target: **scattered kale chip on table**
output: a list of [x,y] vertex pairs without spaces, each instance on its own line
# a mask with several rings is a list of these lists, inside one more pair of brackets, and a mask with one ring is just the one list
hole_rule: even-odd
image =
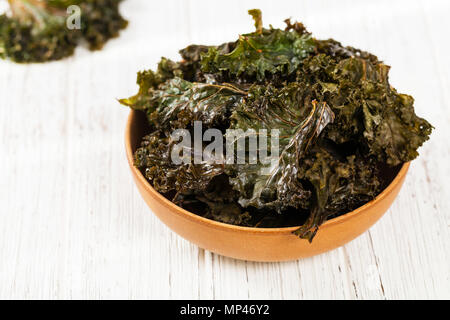
[[[0,15],[0,58],[8,59],[20,63],[44,62],[62,59],[72,55],[76,47],[82,42],[86,42],[90,50],[100,50],[108,40],[118,36],[120,30],[125,28],[128,23],[119,13],[119,5],[122,0],[8,0],[11,12]],[[79,28],[69,28],[66,23],[70,17],[66,9],[75,4],[80,10],[80,23]]]
[[[245,226],[270,227],[300,226],[295,234],[311,241],[321,224],[327,220],[353,210],[376,197],[386,185],[381,173],[382,168],[396,167],[417,157],[417,150],[429,137],[432,127],[427,121],[415,115],[412,96],[398,93],[388,82],[389,67],[372,54],[350,47],[345,47],[335,40],[316,40],[302,24],[286,20],[286,30],[262,28],[261,12],[255,9],[249,11],[255,21],[256,32],[240,35],[238,40],[217,46],[192,45],[180,51],[182,62],[176,62],[163,58],[155,71],[145,71],[138,74],[139,93],[131,98],[119,100],[121,103],[146,114],[150,130],[135,154],[135,165],[141,169],[154,188],[179,205],[204,217],[227,223]],[[218,128],[225,136],[228,129],[279,130],[279,160],[276,166],[262,163],[229,164],[208,162],[175,164],[170,160],[175,143],[170,134],[177,129],[193,129],[195,121],[202,121],[203,129]],[[185,152],[193,158],[195,149],[186,147]],[[270,174],[261,174],[263,169],[268,169]]]

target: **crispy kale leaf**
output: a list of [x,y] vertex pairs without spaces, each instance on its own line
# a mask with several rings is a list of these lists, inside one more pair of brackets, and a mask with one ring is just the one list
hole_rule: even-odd
[[120,102],[137,110],[145,110],[150,124],[154,128],[158,130],[164,130],[167,134],[171,130],[187,128],[193,127],[194,121],[201,121],[204,126],[210,127],[219,126],[227,121],[227,116],[235,106],[247,93],[236,86],[225,83],[220,85],[212,84],[190,82],[177,77],[160,84],[155,89],[155,83],[158,83],[159,74],[148,71],[139,74],[138,81],[141,85],[139,94],[131,98],[119,100]]
[[119,36],[119,31],[127,27],[128,23],[121,15],[119,11],[119,5],[122,0],[92,0],[84,1],[78,0],[82,14],[81,20],[82,22],[82,30],[83,38],[88,42],[90,50],[101,50],[106,42],[111,39]]
[[301,237],[312,240],[316,233],[320,225],[326,221],[328,217],[335,215],[344,214],[375,198],[375,196],[379,193],[381,184],[379,167],[377,162],[374,158],[362,156],[359,152],[346,157],[342,155],[340,150],[328,142],[323,142],[315,145],[308,156],[303,159],[303,164],[300,168],[298,178],[311,184],[313,196],[310,215],[304,224],[295,233]]
[[[433,127],[425,120],[416,116],[413,106],[414,99],[407,95],[397,93],[391,86],[388,79],[389,66],[378,61],[375,57],[350,48],[342,48],[342,53],[338,57],[331,55],[320,54],[310,58],[305,62],[297,75],[297,80],[320,85],[322,98],[330,105],[337,118],[334,124],[329,126],[326,130],[326,137],[339,144],[353,141],[357,143],[371,155],[377,157],[379,161],[393,166],[401,163],[410,161],[417,157],[417,150],[429,137]],[[334,42],[332,51],[337,50]]]
[[[156,190],[162,193],[166,193],[172,191],[183,193],[191,193],[206,190],[210,181],[215,177],[223,173],[223,166],[205,161],[199,164],[189,163],[174,164],[171,158],[171,154],[175,143],[170,137],[166,137],[157,130],[143,139],[141,146],[136,152],[135,157],[135,165],[140,168],[144,169],[145,175],[152,183]],[[194,148],[190,147],[185,147],[184,151],[187,157],[194,158]]]
[[[136,152],[135,165],[141,169],[156,189],[186,209],[217,221],[246,226],[278,227],[295,225],[300,227],[295,233],[302,238],[312,240],[321,225],[328,219],[351,211],[375,198],[388,183],[400,165],[417,157],[417,149],[427,140],[433,128],[428,122],[415,114],[412,97],[397,92],[389,83],[389,68],[370,53],[350,47],[345,47],[333,39],[319,40],[312,38],[303,25],[286,20],[286,30],[263,28],[260,10],[249,11],[255,21],[255,32],[240,36],[238,41],[215,46],[192,45],[180,51],[183,61],[176,62],[163,58],[155,71],[145,71],[138,74],[139,93],[132,97],[120,100],[121,103],[146,114],[149,126],[149,135],[143,138],[142,146]],[[177,142],[169,137],[175,129],[187,129],[192,134],[195,121],[201,121],[204,130],[211,128],[219,129],[234,152],[230,158],[226,147],[219,156],[220,162],[203,161],[194,165],[192,160],[198,151],[189,146],[184,147],[186,163],[177,165],[169,158]],[[239,139],[245,139],[245,146],[257,142],[257,154],[244,150],[240,155]],[[278,134],[279,154],[272,154],[272,137]],[[264,129],[268,135],[264,144],[260,139]],[[204,153],[207,149],[204,142],[201,148]]]
[[[0,58],[9,59],[19,63],[36,62],[43,62],[62,59],[71,55],[79,43],[83,40],[87,41],[91,50],[100,49],[107,40],[118,35],[119,31],[127,26],[127,22],[119,15],[118,6],[121,0],[51,0],[41,1],[35,0],[9,0],[11,14],[0,15]],[[71,5],[79,5],[81,12],[81,28],[70,30],[67,26],[68,15],[65,9]]]
[[[248,163],[241,165],[234,165],[229,170],[231,184],[241,195],[239,202],[243,207],[253,206],[259,209],[272,209],[280,213],[289,207],[300,208],[308,208],[309,204],[310,191],[305,188],[297,176],[302,164],[301,160],[326,126],[334,120],[334,114],[325,102],[309,101],[304,87],[297,83],[290,83],[287,87],[280,89],[269,87],[257,87],[250,91],[247,101],[237,107],[233,113],[231,129],[241,129],[244,136],[257,138],[262,129],[267,130],[277,129],[279,136],[279,153],[276,158],[260,159],[257,164]],[[259,152],[264,151],[264,154],[270,154],[270,150],[262,150],[263,146],[269,146],[269,143],[265,144],[259,143]],[[238,135],[237,139],[243,137]]]
[[247,34],[241,35],[233,51],[229,53],[223,53],[218,47],[210,47],[207,53],[202,55],[201,66],[203,72],[208,73],[223,73],[227,74],[231,77],[255,77],[259,81],[263,81],[268,74],[282,73],[286,75],[293,73],[305,58],[314,51],[315,45],[311,35],[303,30],[299,33],[297,30],[263,29],[261,19],[261,12],[258,10],[249,10],[255,20],[256,32]]

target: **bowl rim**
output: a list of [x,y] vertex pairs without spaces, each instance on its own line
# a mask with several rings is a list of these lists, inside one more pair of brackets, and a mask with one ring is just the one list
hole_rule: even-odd
[[[171,212],[176,214],[181,217],[196,223],[227,231],[242,232],[258,234],[282,234],[291,233],[301,226],[274,228],[262,228],[238,226],[220,222],[203,217],[184,209],[169,200],[157,191],[152,186],[139,169],[134,166],[134,155],[132,150],[131,141],[132,121],[139,111],[131,110],[128,116],[125,132],[125,146],[127,159],[132,172],[146,191],[153,195],[153,197],[157,199]],[[392,181],[377,197],[358,208],[350,212],[343,214],[338,217],[328,220],[319,227],[323,230],[332,226],[343,223],[353,218],[363,212],[368,208],[377,204],[393,191],[406,175],[410,166],[410,162],[406,162],[402,166],[397,174]]]

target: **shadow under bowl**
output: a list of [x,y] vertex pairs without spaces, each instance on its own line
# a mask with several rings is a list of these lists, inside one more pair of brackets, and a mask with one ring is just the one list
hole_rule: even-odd
[[311,243],[292,234],[299,227],[271,228],[259,228],[243,227],[222,223],[205,218],[190,212],[176,205],[155,190],[139,169],[133,165],[133,156],[135,151],[140,145],[142,137],[148,133],[148,129],[145,114],[138,111],[131,111],[126,127],[125,140],[127,157],[132,174],[139,191],[147,204],[160,220],[175,232],[187,240],[205,249],[221,255],[244,260],[269,262],[293,260],[317,255],[341,246],[354,239],[366,231],[384,215],[397,196],[402,186],[409,168],[409,162],[402,165],[394,172],[386,170],[385,175],[390,177],[391,181],[387,187],[373,200],[353,211],[329,220],[322,225]]

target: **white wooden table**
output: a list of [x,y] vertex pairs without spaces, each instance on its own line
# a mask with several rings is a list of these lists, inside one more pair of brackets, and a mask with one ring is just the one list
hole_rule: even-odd
[[[449,1],[281,1],[208,1],[162,1],[126,0],[122,7],[124,15],[130,19],[130,25],[120,38],[109,43],[104,51],[92,53],[80,48],[74,57],[61,62],[26,66],[0,61],[0,298],[74,299],[153,298],[217,298],[309,299],[314,298],[383,299],[398,298],[450,298],[450,146],[450,82]],[[265,25],[283,26],[281,21],[290,16],[303,21],[318,39],[332,37],[350,45],[371,51],[392,66],[391,82],[399,91],[412,94],[416,99],[416,111],[436,127],[431,140],[420,150],[421,156],[413,164],[401,194],[386,215],[369,231],[342,248],[308,259],[285,263],[256,263],[233,260],[202,250],[179,237],[159,222],[142,200],[132,180],[125,157],[123,137],[128,110],[114,100],[136,93],[135,77],[138,70],[154,67],[161,56],[177,59],[177,50],[191,43],[217,44],[237,38],[238,33],[253,30],[253,25],[245,10],[254,7],[263,9]]]

